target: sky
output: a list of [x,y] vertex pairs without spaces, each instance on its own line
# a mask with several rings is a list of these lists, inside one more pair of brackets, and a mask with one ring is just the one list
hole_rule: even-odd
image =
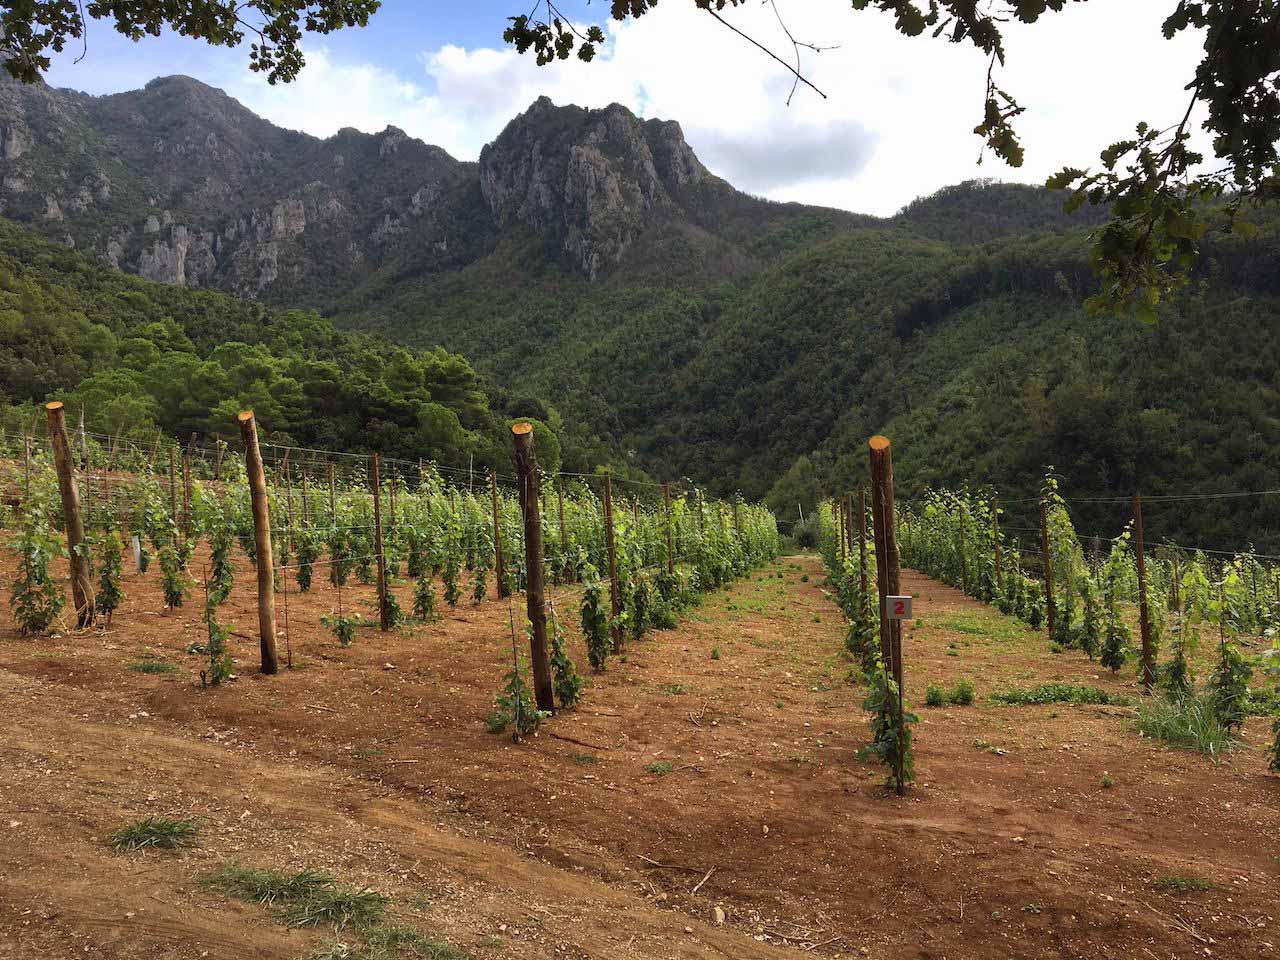
[[[1096,166],[1100,149],[1131,134],[1140,119],[1163,129],[1182,117],[1203,38],[1193,32],[1165,41],[1159,29],[1174,0],[1091,0],[1045,16],[1037,25],[1006,24],[1007,62],[995,79],[1027,108],[1016,124],[1027,154],[1024,166],[1014,170],[990,154],[979,163],[981,142],[971,130],[980,121],[987,63],[980,50],[927,37],[905,38],[894,31],[890,16],[832,0],[776,0],[776,4],[752,0],[723,14],[738,28],[786,59],[795,57],[778,17],[798,40],[834,49],[802,52],[803,72],[826,97],[801,86],[788,103],[793,77],[776,62],[685,0],[667,0],[638,20],[604,23],[607,41],[594,62],[560,61],[544,67],[504,46],[501,36],[508,16],[529,10],[517,0],[386,0],[367,28],[305,38],[307,65],[295,83],[271,85],[248,69],[247,49],[215,49],[200,41],[168,35],[132,43],[103,22],[90,22],[86,46],[73,45],[56,57],[47,78],[53,84],[100,95],[138,88],[154,77],[181,73],[220,88],[275,124],[325,137],[348,125],[371,133],[392,125],[469,161],[539,95],[594,108],[619,101],[639,115],[678,121],[702,163],[740,189],[763,196],[889,216],[916,197],[973,177],[1037,183],[1062,166]],[[557,6],[589,22],[607,21],[608,3],[571,0]]]

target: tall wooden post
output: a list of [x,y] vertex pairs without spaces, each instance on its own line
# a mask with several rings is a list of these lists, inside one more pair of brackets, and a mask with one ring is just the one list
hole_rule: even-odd
[[387,590],[386,567],[383,540],[381,505],[381,490],[378,453],[372,453],[370,464],[370,480],[373,494],[375,541],[375,551],[377,567],[377,591],[381,630],[386,631],[390,629],[389,607],[387,601]]
[[866,545],[867,541],[865,487],[860,485],[858,493],[859,531],[859,555],[861,592],[864,599],[867,597],[868,583]]
[[672,506],[669,482],[663,482],[663,489],[666,521],[667,559],[668,574],[672,574],[674,569],[674,532]]
[[182,465],[183,496],[182,513],[183,533],[186,540],[190,540],[192,533],[192,478],[190,453],[184,453]]
[[612,505],[611,474],[606,471],[604,479],[605,483],[603,507],[609,580],[610,584],[611,630],[613,649],[615,653],[621,652],[623,639],[622,630],[618,622],[621,611],[619,586],[617,576],[615,541]]
[[88,551],[80,509],[79,493],[75,481],[75,468],[71,446],[66,427],[64,405],[54,400],[46,405],[49,427],[60,491],[68,547],[72,597],[76,612],[78,627],[89,627],[94,620]]
[[1139,619],[1142,653],[1142,677],[1144,687],[1149,693],[1155,684],[1155,670],[1147,595],[1143,518],[1141,498],[1138,494],[1133,499],[1133,511],[1136,561],[1138,581],[1139,601]]
[[969,595],[968,578],[967,554],[966,549],[966,508],[963,502],[960,505],[959,517],[961,566],[962,586],[962,593]]
[[332,528],[337,526],[336,501],[336,484],[334,464],[330,461],[327,465],[327,477],[329,492],[330,524]]
[[1040,510],[1041,544],[1043,575],[1046,601],[1048,637],[1053,640],[1056,613],[1054,600],[1052,567],[1047,519],[1047,505],[1041,500]]
[[[544,593],[543,549],[536,460],[532,425],[526,421],[512,425],[517,472],[519,477],[523,510],[526,570],[527,615],[531,625],[530,651],[536,703],[539,710],[553,710],[555,706],[548,652],[546,615]],[[493,484],[496,511],[496,476]]]
[[[876,551],[882,650],[897,688],[897,726],[902,729],[904,709],[904,674],[901,641],[901,621],[889,619],[886,597],[900,592],[900,573],[894,521],[894,499],[891,445],[887,437],[876,435],[869,440],[872,481],[873,514]],[[905,792],[903,751],[899,751],[897,768],[895,772],[896,791],[901,797]]]
[[998,501],[992,501],[992,531],[994,555],[994,563],[995,585],[997,592],[1001,591],[1002,577],[1002,559],[998,517],[999,513]]
[[274,573],[267,484],[257,436],[256,425],[252,411],[243,411],[237,416],[245,450],[246,472],[250,491],[255,537],[261,665],[263,674],[275,674],[278,669],[275,622]]
[[171,519],[176,529],[179,522],[179,516],[176,475],[175,447],[171,444],[168,449],[169,461],[169,485],[171,512]]
[[[497,590],[499,598],[506,598],[509,594],[506,582],[500,520],[499,501],[496,478],[496,473],[491,472],[490,476],[491,482],[493,535],[495,556],[495,573],[497,581]],[[522,485],[521,490],[521,497],[525,497],[526,491]],[[539,539],[539,549],[541,544]]]
[[557,485],[561,550],[564,560],[566,571],[569,567],[568,548],[567,530],[565,518],[564,501],[564,483],[561,477]]

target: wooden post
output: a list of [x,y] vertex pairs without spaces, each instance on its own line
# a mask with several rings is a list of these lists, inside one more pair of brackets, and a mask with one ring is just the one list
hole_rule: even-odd
[[80,508],[79,494],[75,481],[75,469],[72,451],[66,427],[64,405],[60,402],[54,401],[46,404],[50,436],[52,444],[65,523],[65,529],[68,547],[72,595],[79,627],[91,626],[95,617],[90,584],[90,565]]
[[[872,481],[873,514],[878,580],[882,654],[887,654],[884,661],[890,668],[898,693],[897,703],[898,725],[902,729],[904,709],[904,675],[901,642],[901,621],[888,619],[886,597],[900,592],[900,574],[894,522],[894,499],[891,445],[887,437],[876,435],[869,440]],[[895,771],[896,791],[901,797],[905,792],[902,750],[898,752],[898,767]]]
[[29,498],[30,494],[31,466],[31,453],[32,439],[30,435],[24,435],[23,439],[24,455],[24,497]]
[[999,513],[998,501],[992,500],[992,530],[994,557],[995,589],[1000,592],[1002,583],[1002,559],[998,517]]
[[330,527],[336,527],[336,485],[334,464],[330,461],[327,465],[327,476],[329,491]]
[[1046,601],[1048,635],[1051,641],[1054,635],[1055,615],[1055,610],[1049,536],[1047,522],[1047,506],[1042,499],[1040,507],[1041,547],[1043,573]]
[[840,557],[842,568],[847,555],[845,512],[845,506],[843,497],[832,501],[832,507],[833,521],[837,529],[839,543]]
[[[526,421],[512,425],[517,470],[521,486],[525,540],[527,614],[531,627],[530,650],[536,703],[539,710],[553,710],[555,706],[548,652],[546,615],[544,592],[543,549],[536,460],[532,425]],[[496,518],[496,476],[493,486]]]
[[968,573],[966,547],[966,509],[963,501],[960,505],[959,519],[960,523],[960,546],[961,562],[962,592],[967,595],[969,594],[968,583]]
[[184,538],[189,541],[192,534],[192,518],[191,514],[192,500],[192,481],[190,453],[184,453],[182,465],[183,483],[183,528]]
[[564,506],[564,483],[562,477],[558,483],[558,496],[559,520],[561,543],[561,548],[566,568],[568,568],[568,545]]
[[672,507],[669,482],[663,482],[663,488],[666,520],[667,558],[668,573],[672,575],[674,568],[674,533]]
[[290,452],[286,451],[283,466],[286,490],[286,534],[288,546],[291,550],[295,545],[293,517],[292,484],[292,472],[289,460]]
[[245,449],[245,461],[254,525],[258,596],[258,613],[260,637],[261,671],[265,674],[275,674],[278,669],[275,624],[274,573],[267,484],[257,437],[256,424],[252,411],[244,411],[237,416]]
[[865,488],[860,485],[858,493],[859,531],[859,547],[860,581],[861,591],[864,601],[867,596],[868,584],[866,547],[867,543]]
[[1142,653],[1142,677],[1145,690],[1150,693],[1155,683],[1155,671],[1147,596],[1143,519],[1141,498],[1138,494],[1133,499],[1133,510],[1135,541],[1135,549],[1139,597],[1139,619]]
[[171,444],[168,451],[169,457],[169,485],[171,512],[171,519],[176,529],[179,522],[179,516],[176,479],[175,447]]
[[381,505],[381,491],[378,453],[372,453],[370,464],[370,479],[373,495],[374,513],[375,551],[377,567],[377,591],[381,630],[386,631],[390,629],[385,558],[383,540]]
[[623,637],[621,627],[617,622],[621,612],[619,587],[617,579],[616,556],[612,506],[611,474],[606,471],[604,479],[605,483],[603,507],[610,592],[611,616],[611,633],[614,653],[619,653],[622,648]]
[[[497,591],[499,598],[506,598],[509,594],[504,573],[504,562],[500,521],[499,499],[496,478],[496,472],[491,472],[492,517],[495,558],[495,572],[497,583]],[[521,497],[526,496],[526,489],[522,484],[521,491]],[[522,507],[527,516],[528,510],[522,499]],[[517,451],[519,448],[519,440],[517,434]],[[545,616],[544,618],[544,642],[545,640]],[[526,552],[528,551],[527,538],[526,532]],[[539,550],[542,544],[539,537]]]

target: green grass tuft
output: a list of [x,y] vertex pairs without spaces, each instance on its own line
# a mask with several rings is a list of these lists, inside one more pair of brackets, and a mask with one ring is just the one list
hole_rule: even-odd
[[1132,702],[1125,696],[1110,693],[1098,688],[1066,683],[1048,683],[1030,688],[1012,688],[992,694],[992,701],[1000,704],[1018,706],[1063,703],[1079,705],[1128,705]]
[[367,928],[382,919],[390,898],[373,890],[349,888],[326,874],[307,869],[291,875],[277,871],[246,868],[232,865],[224,868],[207,880],[210,886],[232,896],[273,907],[276,917],[292,927],[330,926],[339,931],[347,927]]
[[1237,747],[1240,743],[1220,721],[1209,697],[1188,695],[1184,697],[1158,696],[1138,707],[1138,728],[1144,736],[1160,740],[1180,748],[1194,750],[1208,755],[1217,763],[1224,755]]
[[577,753],[571,755],[571,759],[575,762],[581,764],[594,764],[598,763],[598,758],[597,756],[585,753]]
[[1204,878],[1192,875],[1167,875],[1157,880],[1157,886],[1168,891],[1183,893],[1214,889],[1215,883]]
[[167,849],[173,849],[187,845],[197,832],[196,822],[190,819],[176,820],[148,816],[109,835],[108,844],[117,852],[125,852],[152,847]]
[[147,659],[128,663],[125,668],[130,671],[146,674],[163,674],[180,672],[181,668],[174,664],[164,661]]
[[674,768],[673,764],[668,761],[655,761],[645,764],[644,769],[648,772],[659,776],[663,776],[672,772]]

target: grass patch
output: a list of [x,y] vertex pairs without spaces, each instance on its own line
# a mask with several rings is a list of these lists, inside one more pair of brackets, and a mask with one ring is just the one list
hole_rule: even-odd
[[677,695],[681,695],[685,693],[686,689],[683,685],[676,683],[664,683],[659,686],[659,690],[664,694],[673,696]]
[[1113,694],[1099,688],[1075,684],[1059,683],[1047,683],[1028,688],[1016,687],[994,693],[991,698],[994,703],[1019,706],[1063,703],[1079,705],[1130,705],[1130,698],[1121,695]]
[[180,668],[176,665],[165,661],[146,659],[131,662],[126,665],[126,670],[146,674],[163,674],[180,672]]
[[668,761],[654,761],[644,765],[645,771],[658,776],[665,776],[673,771],[674,765]]
[[934,683],[929,684],[926,689],[925,702],[928,707],[939,707],[949,704],[960,706],[967,706],[972,704],[974,699],[974,686],[970,680],[960,680],[949,690],[945,690],[940,684]]
[[411,927],[399,925],[375,926],[365,932],[365,944],[352,944],[341,941],[332,941],[321,945],[310,954],[307,960],[394,960],[405,957],[418,958],[422,960],[470,960],[470,955],[444,942],[431,938]]
[[1023,628],[1001,616],[983,617],[968,615],[962,615],[939,621],[940,629],[968,635],[981,636],[994,639],[1018,639],[1026,636]]
[[571,754],[571,759],[575,762],[581,764],[594,764],[598,763],[598,758],[594,755],[583,753]]
[[1208,697],[1192,696],[1177,698],[1159,696],[1138,707],[1138,728],[1145,737],[1161,740],[1178,748],[1194,750],[1208,755],[1216,762],[1239,743],[1221,723]]
[[1204,891],[1214,889],[1215,885],[1213,882],[1201,877],[1193,875],[1167,875],[1159,879],[1156,884],[1159,888],[1172,892],[1185,893],[1197,891]]
[[272,907],[276,917],[291,927],[332,926],[336,931],[349,927],[362,928],[369,927],[381,920],[390,898],[370,889],[354,889],[339,883],[329,875],[308,869],[290,875],[279,871],[245,868],[233,865],[224,868],[209,878],[208,884],[215,889],[240,899]]
[[107,841],[114,851],[119,853],[152,847],[166,849],[173,849],[187,845],[197,832],[196,822],[190,819],[176,820],[152,817],[147,817],[121,828],[108,836]]

